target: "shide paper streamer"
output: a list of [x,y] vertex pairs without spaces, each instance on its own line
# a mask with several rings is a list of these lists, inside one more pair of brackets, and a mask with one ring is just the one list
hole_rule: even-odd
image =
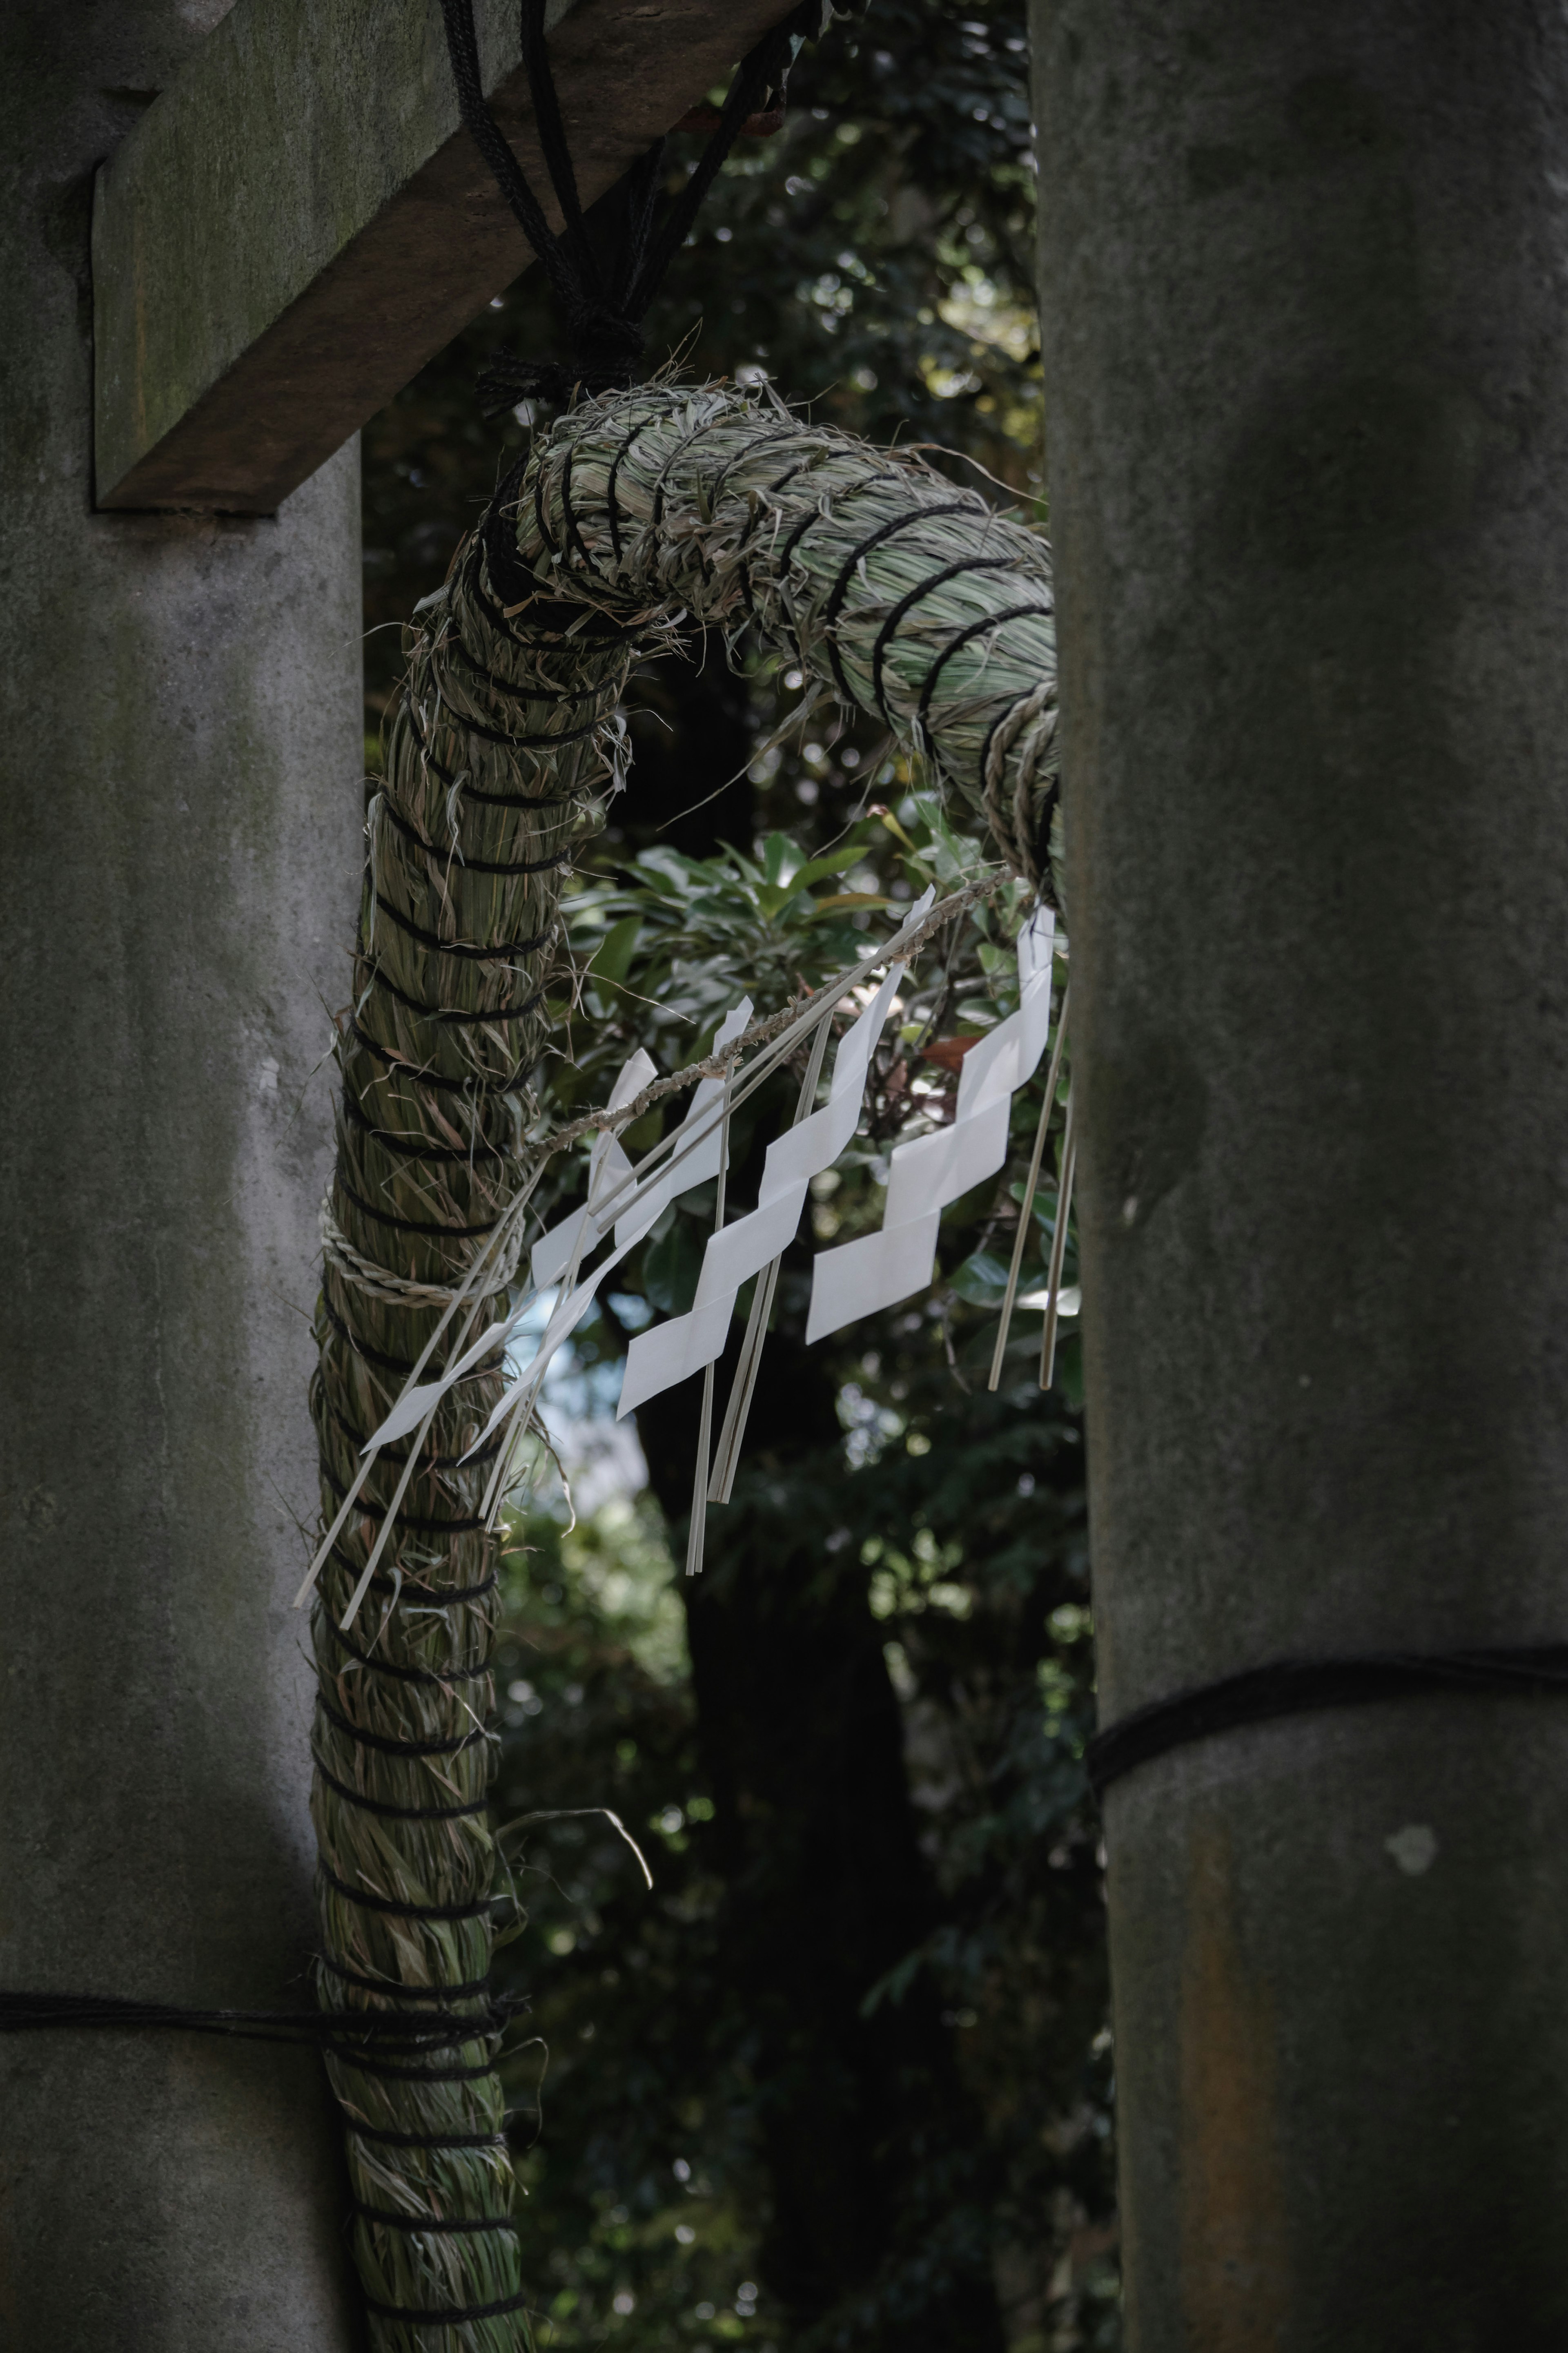
[[[883,1229],[816,1257],[806,1337],[809,1344],[930,1286],[942,1211],[1005,1165],[1013,1096],[1033,1077],[1050,1038],[1055,913],[1038,908],[1017,937],[1020,1007],[965,1054],[952,1123],[899,1146],[891,1153]],[[607,1125],[590,1153],[585,1203],[533,1242],[530,1283],[518,1307],[468,1346],[437,1381],[410,1385],[369,1443],[378,1449],[413,1432],[484,1351],[510,1340],[540,1293],[557,1292],[531,1362],[498,1401],[469,1453],[500,1430],[528,1429],[551,1361],[587,1314],[605,1279],[647,1235],[668,1204],[721,1172],[724,1082],[708,1076],[699,1082],[668,1163],[640,1176]],[[813,1178],[831,1168],[857,1134],[869,1067],[906,966],[889,957],[887,973],[837,1045],[826,1102],[769,1144],[755,1210],[715,1232],[705,1247],[692,1308],[634,1336],[628,1347],[617,1419],[716,1362],[724,1350],[742,1285],[773,1267],[795,1237]],[[605,1107],[605,1119],[634,1119],[638,1098],[657,1071],[641,1049],[622,1066]],[[743,1039],[752,1008],[743,997],[718,1027],[710,1059],[719,1062]],[[845,997],[847,975],[820,989],[816,1024],[824,1032]],[[901,932],[917,929],[935,901],[931,888],[911,909]],[[583,1263],[613,1229],[615,1249],[588,1274]]]
[[[725,1345],[740,1287],[781,1255],[795,1236],[812,1177],[832,1166],[858,1129],[868,1067],[905,967],[894,962],[870,1002],[862,1009],[837,1048],[826,1103],[769,1145],[756,1209],[710,1239],[705,1250],[692,1310],[635,1336],[630,1343],[617,1419],[717,1359]],[[916,919],[928,911],[935,892],[929,890],[914,912]]]
[[964,1055],[952,1124],[900,1145],[891,1154],[882,1229],[816,1255],[806,1334],[809,1344],[929,1287],[933,1274],[941,1212],[1005,1165],[1013,1095],[1033,1077],[1050,1034],[1054,914],[1046,908],[1026,923],[1017,941],[1020,1007]]

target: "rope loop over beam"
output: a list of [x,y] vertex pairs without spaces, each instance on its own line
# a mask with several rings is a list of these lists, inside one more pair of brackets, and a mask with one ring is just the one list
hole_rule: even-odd
[[[1050,899],[1059,862],[1055,617],[1049,548],[1038,533],[923,464],[798,419],[765,391],[664,383],[578,399],[508,480],[414,619],[407,674],[385,733],[385,778],[372,805],[351,991],[336,1049],[342,1079],[336,1175],[327,1201],[313,1405],[329,1530],[314,1605],[321,1999],[328,2009],[411,2019],[472,1999],[474,2034],[458,2066],[396,2069],[338,2038],[326,2061],[347,2125],[355,2248],[376,2353],[510,2353],[527,2342],[526,2277],[539,2267],[521,2239],[488,1997],[497,1852],[485,1816],[500,1587],[492,1527],[507,1451],[476,1447],[507,1377],[496,1350],[464,1373],[405,1446],[364,1452],[404,1386],[458,1356],[443,1320],[465,1284],[480,1329],[504,1311],[518,1261],[510,1249],[487,1272],[486,1240],[539,1178],[533,1074],[549,1040],[550,992],[568,976],[559,944],[564,879],[628,776],[620,699],[633,666],[678,649],[689,624],[760,637],[805,672],[808,696],[873,711],[994,838],[1011,869]],[[405,2219],[460,2216],[445,2234]],[[357,1595],[353,1642],[339,1630]]]

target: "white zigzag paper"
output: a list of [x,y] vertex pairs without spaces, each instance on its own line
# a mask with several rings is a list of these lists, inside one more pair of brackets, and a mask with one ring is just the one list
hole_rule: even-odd
[[[591,1152],[585,1205],[540,1237],[531,1251],[531,1272],[536,1291],[557,1283],[575,1257],[578,1263],[590,1253],[602,1235],[594,1208],[633,1176],[633,1166],[615,1135],[606,1131],[598,1136]],[[621,1067],[605,1108],[610,1113],[623,1109],[658,1075],[655,1063],[640,1048]]]
[[928,1287],[932,1278],[941,1211],[1005,1164],[1012,1096],[1035,1072],[1049,1036],[1055,918],[1050,910],[1040,909],[1017,939],[1020,1006],[963,1057],[952,1124],[898,1146],[891,1155],[882,1229],[816,1256],[806,1340],[810,1343]]
[[[615,1220],[616,1242],[623,1250],[645,1233],[669,1202],[719,1174],[721,1146],[720,1124],[716,1121],[705,1137],[700,1127],[723,1093],[723,1081],[709,1077],[698,1082],[679,1132],[692,1131],[700,1140],[676,1162],[636,1188]],[[595,1203],[609,1200],[634,1174],[632,1165],[616,1139],[606,1133],[595,1144],[590,1164],[587,1205],[539,1238],[531,1252],[531,1269],[535,1288],[542,1290],[561,1280],[575,1252],[579,1263],[589,1255],[605,1229],[594,1210]],[[620,1111],[657,1076],[655,1064],[640,1049],[623,1065],[605,1109]],[[725,1017],[714,1037],[711,1054],[744,1032],[753,1009],[751,998],[743,997]]]
[[[537,1369],[541,1377],[558,1346],[584,1317],[602,1279],[656,1219],[668,1200],[717,1173],[720,1145],[717,1122],[710,1139],[702,1139],[678,1166],[662,1171],[641,1193],[634,1192],[616,1223],[617,1250],[585,1285],[574,1285],[558,1300],[526,1377],[506,1393],[489,1428],[515,1403]],[[593,1203],[606,1200],[634,1176],[632,1166],[616,1139],[606,1132],[596,1140],[590,1160],[588,1203],[540,1238],[530,1255],[533,1291],[545,1289],[576,1268],[602,1237]],[[531,1303],[532,1292],[509,1315],[490,1324],[455,1358],[439,1378],[406,1388],[366,1445],[366,1452],[412,1432],[449,1388],[513,1335]],[[632,1101],[655,1076],[655,1064],[640,1049],[621,1067],[606,1108],[617,1111]],[[716,1049],[742,1032],[751,1018],[752,1000],[744,997],[725,1018],[714,1038]],[[715,1103],[722,1082],[705,1079],[698,1087],[681,1127],[687,1127]]]
[[[717,1359],[722,1351],[740,1287],[787,1248],[796,1231],[811,1178],[833,1165],[857,1132],[868,1065],[905,967],[896,964],[838,1045],[826,1103],[769,1145],[756,1209],[712,1236],[706,1248],[692,1311],[635,1336],[629,1345],[617,1419]],[[935,898],[929,890],[906,920],[915,922]]]
[[[721,1124],[715,1121],[710,1135],[701,1136],[685,1158],[660,1172],[637,1189],[615,1225],[616,1248],[585,1282],[574,1282],[580,1261],[600,1238],[600,1226],[592,1213],[594,1200],[605,1201],[623,1178],[610,1172],[613,1155],[594,1150],[588,1205],[540,1239],[530,1261],[538,1287],[564,1274],[571,1287],[563,1291],[527,1369],[501,1398],[470,1451],[476,1451],[525,1400],[536,1396],[553,1354],[584,1319],[604,1280],[647,1232],[670,1200],[718,1173],[722,1149]],[[647,1083],[655,1067],[641,1050],[622,1066],[608,1108],[621,1109]],[[721,1080],[703,1079],[695,1091],[681,1128],[693,1127],[714,1107],[724,1088]],[[753,1009],[751,998],[744,997],[725,1016],[710,1050],[716,1053],[746,1029]],[[633,1172],[621,1148],[607,1138],[626,1176]],[[542,1280],[541,1265],[556,1270]]]

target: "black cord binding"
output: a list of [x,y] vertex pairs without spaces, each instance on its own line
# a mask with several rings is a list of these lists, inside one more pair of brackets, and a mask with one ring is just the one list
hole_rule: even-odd
[[1399,1652],[1279,1661],[1150,1703],[1100,1731],[1089,1742],[1084,1761],[1097,1799],[1118,1778],[1175,1747],[1248,1725],[1318,1709],[1423,1695],[1442,1692],[1535,1696],[1568,1694],[1568,1642],[1431,1653]]
[[489,1992],[489,1976],[456,1984],[418,1985],[367,1975],[321,1953],[313,1957],[319,1964],[343,1981],[389,2000],[399,2001],[437,2002],[476,1997]]
[[556,235],[484,96],[472,0],[440,0],[461,118],[545,270],[562,310],[571,352],[570,361],[527,361],[506,350],[494,353],[479,386],[487,414],[495,415],[527,397],[565,402],[577,385],[595,393],[628,387],[637,375],[644,347],[643,321],[650,301],[738,135],[772,92],[780,100],[798,42],[816,29],[821,0],[810,0],[761,39],[742,61],[697,166],[655,231],[654,216],[666,142],[658,140],[624,180],[621,250],[607,269],[587,229],[545,43],[544,0],[522,0],[522,47],[536,127],[563,228]]
[[416,2327],[436,2329],[455,2327],[529,2308],[526,2293],[520,2294],[487,2305],[430,2309],[389,2306],[365,2295],[364,2308],[374,2316],[390,2319]]
[[[469,1803],[439,1807],[405,1806],[369,1798],[334,1775],[312,1748],[315,1769],[328,1787],[347,1803],[363,1811],[393,1820],[446,1821],[483,1815],[488,1812],[490,1801],[488,1795]],[[389,1983],[384,1989],[401,1998],[406,1998],[403,1988]],[[359,1982],[370,1985],[373,1981],[361,1978]],[[326,1966],[336,1968],[331,1961]]]
[[374,1733],[355,1725],[331,1702],[320,1688],[317,1694],[317,1704],[328,1719],[355,1743],[392,1754],[413,1756],[451,1755],[493,1737],[483,1726],[466,1734],[447,1738],[428,1739],[411,1739]]
[[508,2146],[506,2134],[427,2134],[407,2133],[369,2125],[345,2114],[344,2129],[359,2137],[393,2147],[441,2150],[451,2149],[479,2149]]
[[362,2038],[412,2053],[426,2046],[439,2050],[500,2034],[518,2010],[525,2006],[523,1997],[490,1997],[482,2014],[469,2018],[447,2010],[426,2011],[415,2018],[391,2011],[351,2010],[280,2011],[190,2008],[122,1997],[47,1992],[0,1991],[0,2033],[76,2028],[176,2031],[208,2033],[229,2038],[299,2043],[324,2042],[353,2062],[353,2042]]
[[350,2211],[357,2219],[400,2232],[437,2235],[508,2231],[515,2232],[519,2226],[517,2218],[511,2214],[468,2218],[415,2215],[353,2200]]
[[318,1856],[318,1873],[344,1900],[361,1907],[395,1917],[426,1920],[456,1921],[480,1917],[488,1914],[493,1904],[507,1900],[504,1893],[489,1894],[466,1903],[448,1905],[427,1905],[405,1899],[390,1898],[354,1886],[341,1877],[322,1857]]

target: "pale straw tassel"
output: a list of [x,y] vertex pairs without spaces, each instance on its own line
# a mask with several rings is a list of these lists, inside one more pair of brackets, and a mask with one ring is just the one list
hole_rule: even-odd
[[[496,1461],[479,1514],[489,1534],[493,1532],[498,1522],[510,1476],[521,1459],[522,1443],[534,1421],[534,1413],[548,1366],[541,1366],[537,1374],[520,1393],[505,1423]],[[578,1282],[588,1229],[585,1220],[578,1226],[556,1294],[557,1301],[569,1300]],[[548,1320],[535,1358],[536,1364],[550,1327]]]
[[[781,1260],[774,1258],[758,1277],[750,1315],[716,1452],[707,1500],[711,1504],[729,1504],[775,1293]],[[792,1124],[799,1124],[812,1111],[832,1024],[825,1019],[816,1029]]]
[[1052,1387],[1057,1341],[1060,1282],[1067,1237],[1076,1159],[1075,1106],[1073,1093],[1069,1088],[1063,1140],[1063,1153],[1055,1229],[1047,1282],[1048,1297],[1042,1338],[1040,1388],[1046,1390]]
[[[716,1366],[711,1359],[704,1368],[703,1389],[685,1574],[689,1577],[700,1574],[703,1567],[706,1511],[710,1462],[710,1442]],[[713,1232],[721,1230],[725,1215],[731,1085],[734,1067],[731,1062],[725,1073]]]
[[[405,1383],[403,1396],[415,1388],[459,1307],[468,1306],[459,1336],[448,1354],[458,1356],[469,1340],[490,1286],[479,1279],[492,1271],[491,1262],[520,1229],[522,1216],[543,1171],[542,1160],[503,1212],[495,1229],[470,1265]],[[361,1465],[333,1521],[324,1535],[292,1605],[301,1609],[322,1567],[352,1514],[362,1489],[381,1452],[383,1440],[374,1438],[362,1451]],[[344,1628],[351,1622],[393,1527],[396,1508],[411,1479],[440,1398],[431,1404],[421,1423],[375,1550],[353,1599]]]
[[1021,1203],[1009,1273],[987,1386],[992,1393],[997,1389],[1009,1335],[1024,1252],[1029,1232],[1032,1208],[1037,1188],[1047,1135],[1050,1123],[1067,1031],[1067,1018],[1070,991],[1070,979],[1065,988],[1058,1014],[1056,1037],[1028,1174]]

